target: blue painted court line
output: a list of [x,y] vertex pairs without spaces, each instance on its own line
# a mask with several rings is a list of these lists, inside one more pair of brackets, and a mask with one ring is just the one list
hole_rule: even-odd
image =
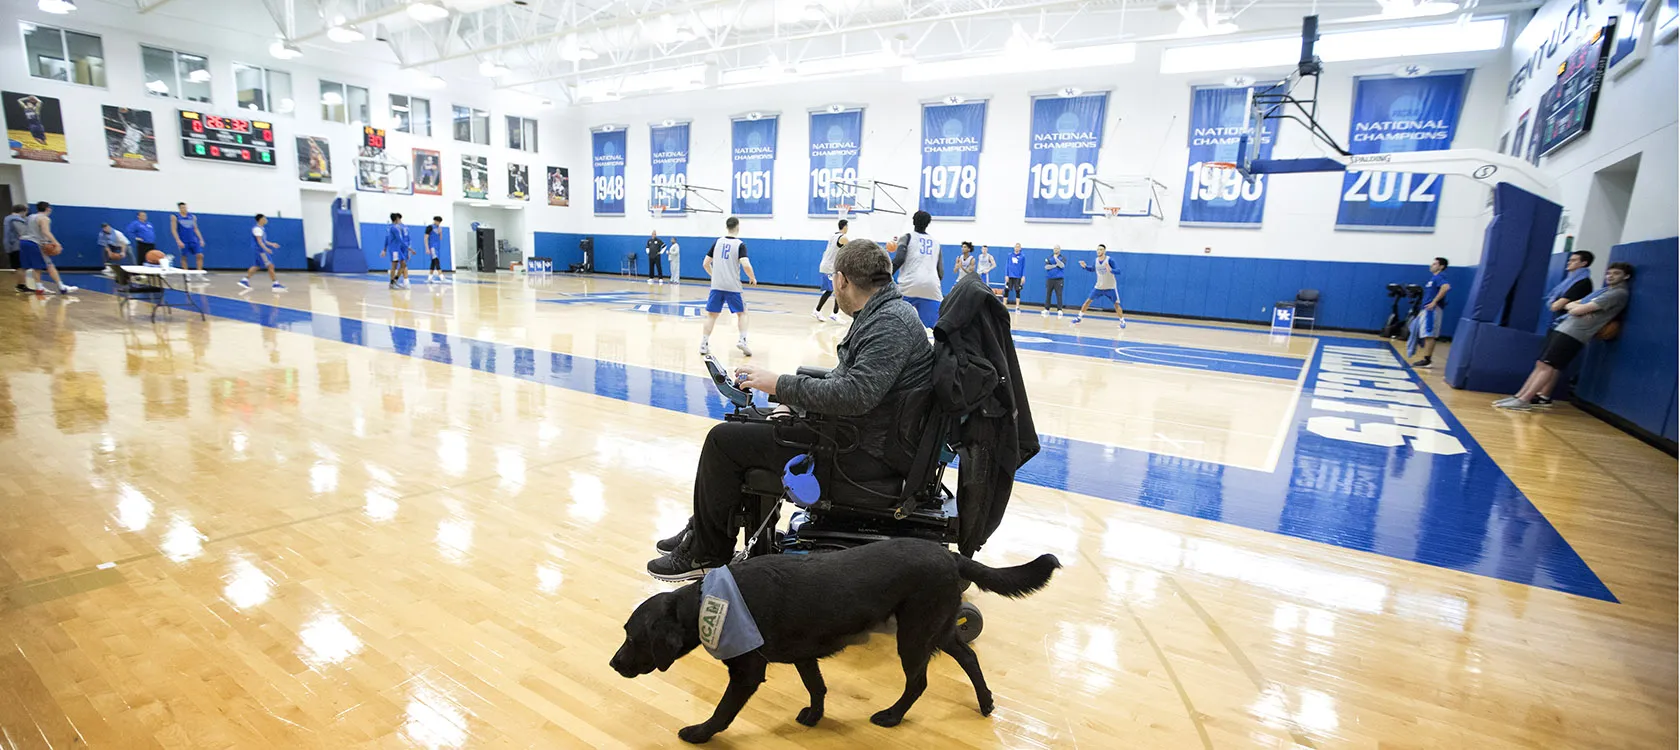
[[[1375,341],[1348,340],[1318,347],[1277,468],[1270,472],[1183,459],[1068,438],[1040,435],[1042,451],[1017,473],[1017,481],[1611,602],[1617,599],[1534,505],[1516,487],[1443,404],[1388,345]],[[604,397],[720,420],[728,407],[709,378],[273,306],[244,299],[199,295],[211,315]],[[1388,387],[1368,389],[1317,379],[1327,372],[1382,378]],[[87,291],[109,293],[113,282],[100,276],[75,277]]]
[[1162,343],[1142,342],[1016,329],[1012,333],[1017,349],[1097,358],[1117,361],[1282,379],[1292,381],[1298,379],[1307,360],[1301,357],[1262,354],[1190,347]]

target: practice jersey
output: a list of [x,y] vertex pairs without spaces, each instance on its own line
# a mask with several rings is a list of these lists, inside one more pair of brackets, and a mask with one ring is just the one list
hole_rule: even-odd
[[1096,275],[1095,289],[1102,290],[1116,289],[1115,264],[1111,255],[1095,261],[1093,265]]
[[940,246],[937,240],[923,233],[911,232],[904,236],[903,243],[906,254],[905,262],[898,271],[898,284],[904,297],[939,300],[943,298],[938,266]]
[[835,261],[840,245],[840,240],[844,233],[836,232],[831,237],[831,239],[820,260],[819,267],[819,273],[825,275],[829,275],[835,272]]
[[427,248],[431,253],[436,254],[439,250],[441,245],[442,227],[435,224],[429,224],[426,228],[425,243]]
[[265,235],[265,229],[261,226],[253,226],[252,231],[252,247],[254,251],[260,254],[267,254],[269,250],[264,241]]
[[747,248],[743,241],[730,235],[717,239],[706,256],[712,258],[711,279],[711,289],[738,293],[743,291],[741,280],[741,262],[747,255]]
[[174,216],[178,233],[182,242],[189,244],[197,244],[199,240],[196,231],[196,216],[191,214],[184,215],[176,214]]
[[[1423,298],[1424,303],[1427,304],[1435,300],[1440,288],[1447,283],[1443,274],[1439,273],[1433,274],[1424,287],[1425,292]],[[1438,306],[1441,310],[1447,308],[1447,300],[1444,296],[1439,301]]]

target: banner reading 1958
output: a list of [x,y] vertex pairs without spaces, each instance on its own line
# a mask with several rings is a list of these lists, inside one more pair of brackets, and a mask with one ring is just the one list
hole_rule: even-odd
[[1029,220],[1054,221],[1090,221],[1085,211],[1085,200],[1090,194],[1102,140],[1108,94],[1102,92],[1068,97],[1057,95],[1034,97],[1032,104],[1032,128],[1030,136],[1030,163],[1025,217]]
[[[1188,147],[1188,175],[1181,205],[1180,224],[1185,225],[1258,228],[1262,224],[1268,175],[1256,175],[1252,182],[1244,180],[1238,170],[1209,166],[1210,162],[1238,163],[1242,159],[1238,151],[1242,136],[1249,125],[1249,103],[1252,92],[1268,90],[1269,84],[1255,87],[1202,86],[1193,88]],[[1277,119],[1268,119],[1259,125],[1258,159],[1270,159],[1276,134]]]
[[858,177],[863,109],[851,109],[837,112],[824,110],[810,112],[809,163],[810,191],[808,201],[808,215],[815,217],[825,217],[834,213],[836,203],[853,205],[857,189],[846,184],[834,185],[837,180],[843,183],[855,183]]
[[754,216],[767,217],[773,215],[773,183],[777,141],[778,117],[774,115],[737,118],[732,122],[732,151],[733,177],[731,195],[731,212],[738,216]]
[[982,150],[987,103],[983,100],[957,103],[924,104],[922,123],[922,166],[918,207],[936,217],[973,219],[976,215],[979,157]]
[[686,190],[690,143],[690,127],[687,122],[666,125],[654,125],[650,127],[650,145],[652,168],[653,201],[667,207],[667,211],[680,213],[686,209]]
[[608,126],[592,132],[593,194],[593,211],[595,215],[623,216],[625,212],[625,174],[627,146],[626,129],[614,126]]
[[[1470,75],[1464,71],[1408,78],[1398,77],[1357,77],[1348,149],[1354,155],[1412,152],[1450,149]],[[1429,232],[1434,230],[1441,193],[1441,176],[1437,174],[1360,171],[1345,174],[1336,226],[1340,228],[1410,232]]]

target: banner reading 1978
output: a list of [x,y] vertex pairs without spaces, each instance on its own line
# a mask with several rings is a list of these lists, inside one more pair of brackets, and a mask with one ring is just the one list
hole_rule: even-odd
[[833,214],[837,203],[852,205],[857,190],[844,184],[835,186],[835,180],[854,184],[858,177],[863,109],[853,109],[837,111],[825,110],[811,112],[809,122],[810,131],[809,162],[810,191],[808,199],[808,215],[815,217]]
[[979,158],[983,145],[987,101],[959,101],[924,104],[922,123],[922,166],[918,207],[936,217],[972,219],[976,216]]
[[1025,217],[1029,220],[1054,221],[1090,221],[1085,211],[1085,200],[1090,194],[1102,140],[1108,92],[1074,96],[1049,95],[1033,98],[1029,177]]
[[595,215],[620,216],[625,215],[625,175],[627,144],[626,130],[616,126],[605,126],[592,132],[593,196],[593,211]]
[[736,118],[732,124],[732,152],[733,178],[731,194],[731,212],[738,216],[754,216],[767,217],[773,215],[773,182],[778,130],[778,117],[773,114]]

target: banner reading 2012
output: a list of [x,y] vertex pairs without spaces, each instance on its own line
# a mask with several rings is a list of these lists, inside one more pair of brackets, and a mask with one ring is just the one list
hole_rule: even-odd
[[1090,221],[1085,209],[1085,199],[1089,197],[1102,140],[1108,94],[1103,92],[1068,97],[1057,95],[1035,97],[1032,102],[1032,128],[1030,136],[1030,164],[1025,217],[1029,220],[1052,221]]
[[[849,183],[855,183],[858,177],[863,109],[853,109],[836,112],[826,109],[810,113],[809,164],[810,191],[808,201],[808,214],[813,217],[826,216],[834,213],[838,204],[855,205],[856,189]],[[836,186],[835,180],[844,183]]]
[[[1241,159],[1239,149],[1241,138],[1249,124],[1249,98],[1252,92],[1267,90],[1264,86],[1233,88],[1225,86],[1206,86],[1193,88],[1188,145],[1188,175],[1181,205],[1180,225],[1259,228],[1262,224],[1268,175],[1256,175],[1252,182],[1245,181],[1237,170],[1208,166],[1209,162],[1239,163]],[[1260,126],[1257,159],[1271,159],[1277,120],[1265,120]]]
[[[1409,78],[1389,77],[1357,77],[1348,149],[1353,155],[1449,150],[1471,73],[1464,71]],[[1435,227],[1441,193],[1441,174],[1350,171],[1345,175],[1336,226],[1340,228],[1406,232],[1431,232]]]
[[979,156],[982,151],[987,101],[967,101],[959,103],[928,103],[923,106],[922,131],[922,168],[918,207],[936,217],[973,219],[976,214]]
[[667,212],[681,212],[686,210],[686,191],[690,141],[690,125],[686,122],[664,125],[650,126],[650,146],[652,165],[652,201],[665,207]]
[[592,132],[593,194],[593,211],[595,215],[620,216],[625,215],[625,178],[627,133],[623,128],[615,126],[605,126]]
[[773,182],[777,143],[778,117],[774,115],[739,117],[732,122],[732,152],[733,174],[731,197],[731,212],[738,216],[753,216],[768,217],[773,214]]

